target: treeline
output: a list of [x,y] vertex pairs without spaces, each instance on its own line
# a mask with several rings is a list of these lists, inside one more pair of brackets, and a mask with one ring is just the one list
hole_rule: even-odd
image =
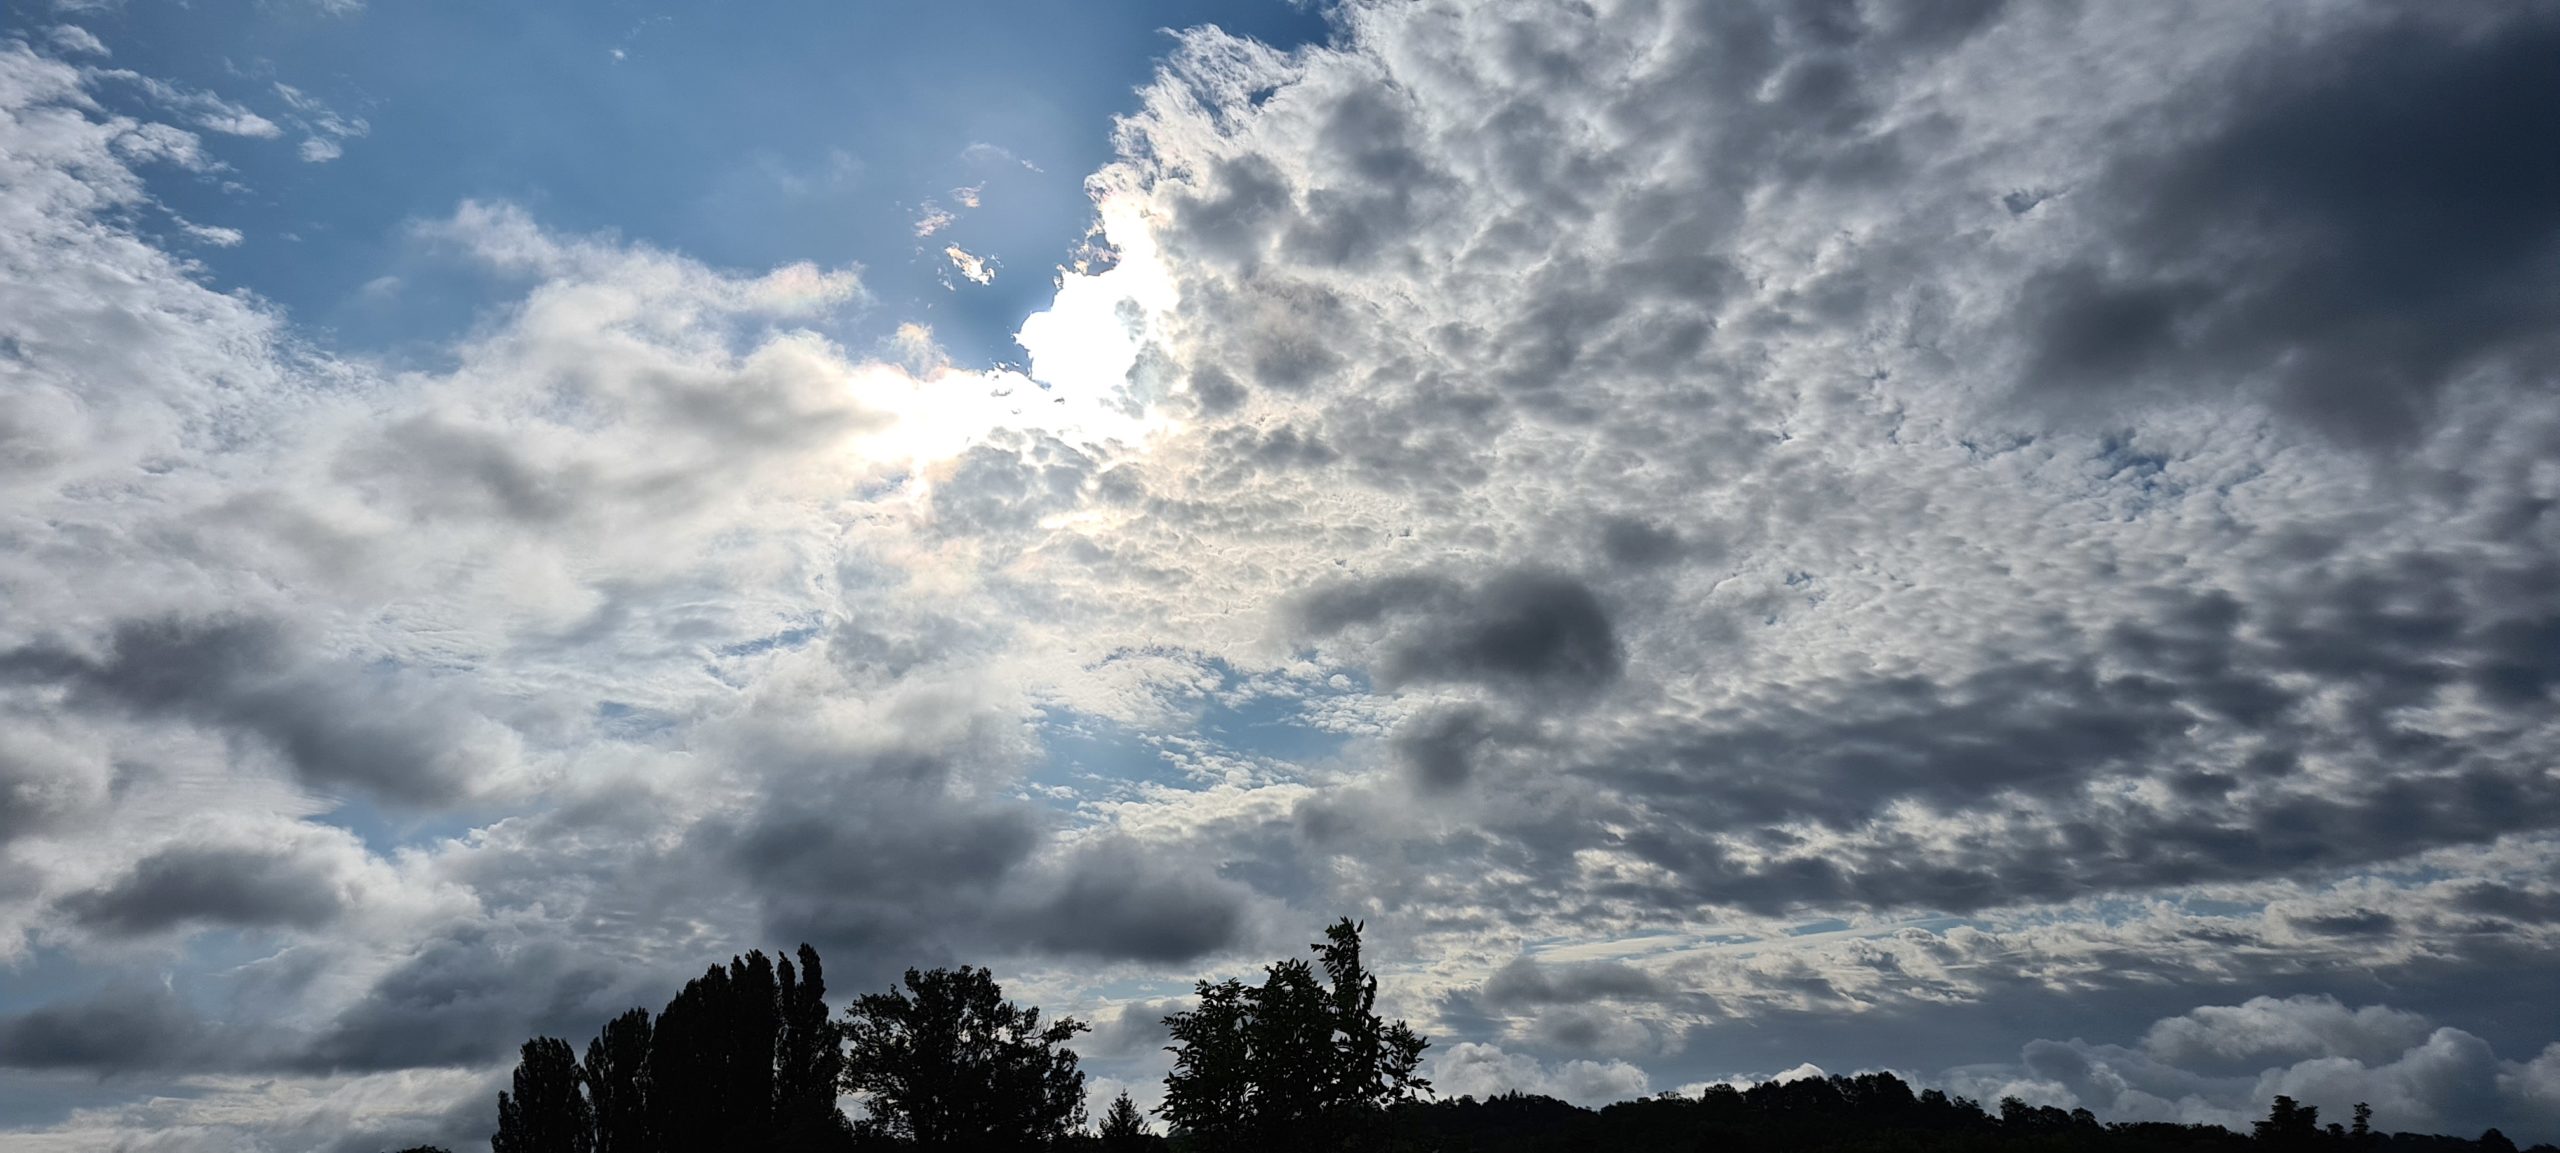
[[[1806,1153],[2432,1153],[2519,1153],[2514,1142],[2493,1128],[2476,1139],[2373,1131],[2368,1108],[2358,1105],[2353,1125],[2319,1124],[2317,1110],[2278,1096],[2269,1117],[2244,1135],[2217,1125],[2134,1122],[2102,1123],[2086,1109],[2065,1110],[2004,1098],[1995,1114],[1971,1099],[1932,1089],[1917,1091],[1889,1072],[1762,1083],[1745,1088],[1717,1084],[1694,1096],[1667,1095],[1587,1109],[1549,1097],[1509,1094],[1485,1100],[1415,1102],[1396,1108],[1379,1148],[1487,1153],[1601,1153],[1605,1151],[1802,1151]],[[2528,1153],[2560,1153],[2551,1145],[2535,1145]]]
[[[1700,1151],[2243,1153],[2518,1153],[2496,1129],[2472,1139],[2374,1131],[2361,1104],[2350,1123],[2320,1123],[2317,1110],[2282,1096],[2247,1136],[2209,1124],[2101,1123],[2091,1114],[2002,1100],[1997,1111],[1935,1089],[1916,1092],[1893,1074],[1818,1077],[1622,1102],[1594,1110],[1539,1095],[1428,1101],[1431,1085],[1417,1074],[1428,1039],[1375,1013],[1377,982],[1361,959],[1360,925],[1344,918],[1304,957],[1267,965],[1260,983],[1198,981],[1196,1007],[1165,1018],[1174,1057],[1156,1127],[1124,1092],[1096,1119],[1086,1117],[1084,1076],[1069,1042],[1087,1026],[1009,1002],[986,968],[907,970],[900,988],[857,997],[831,1019],[819,955],[807,945],[777,963],[754,951],[696,977],[656,1015],[637,1007],[608,1022],[580,1053],[562,1038],[526,1041],[509,1089],[499,1094],[493,1153],[840,1153],[876,1149],[1159,1151],[1163,1153],[1322,1151],[1529,1153]],[[840,1093],[859,1101],[858,1118],[837,1108]]]
[[[1090,1148],[1118,1151],[1165,1149],[1167,1142],[1124,1092],[1089,1130],[1079,1056],[1066,1044],[1088,1027],[1070,1017],[1043,1024],[1040,1010],[1012,1004],[984,968],[907,970],[900,988],[855,997],[838,1020],[829,1017],[820,957],[804,943],[795,963],[752,952],[696,977],[658,1014],[636,1007],[610,1021],[580,1055],[565,1038],[538,1037],[525,1042],[509,1088],[499,1094],[493,1153],[690,1153],[719,1150],[825,1153],[894,1148],[1006,1151]],[[1361,961],[1360,925],[1344,918],[1304,957],[1269,965],[1260,984],[1199,982],[1200,1007],[1166,1018],[1177,1058],[1161,1112],[1182,1150],[1345,1149],[1384,1137],[1392,1109],[1430,1088],[1417,1072],[1427,1041],[1403,1022],[1384,1022],[1374,1011],[1378,982]],[[858,1120],[838,1110],[840,1092],[861,1102]]]
[[658,1014],[636,1007],[608,1022],[579,1057],[567,1040],[541,1036],[525,1042],[509,1090],[499,1093],[493,1153],[674,1153],[693,1150],[834,1150],[848,1147],[854,1132],[835,1103],[843,1067],[839,1026],[830,1019],[820,957],[804,944],[793,960],[772,961],[755,951],[693,979]]

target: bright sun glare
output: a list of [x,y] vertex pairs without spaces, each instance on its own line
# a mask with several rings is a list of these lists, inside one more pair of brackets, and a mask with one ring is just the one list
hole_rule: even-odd
[[1101,272],[1063,272],[1050,307],[1027,318],[1014,338],[1029,354],[1029,371],[934,369],[919,372],[897,364],[875,363],[858,368],[853,385],[866,402],[885,410],[892,420],[861,441],[867,455],[915,469],[956,456],[1002,429],[1040,432],[1081,447],[1137,448],[1175,423],[1131,387],[1130,375],[1161,320],[1176,304],[1176,293],[1144,216],[1127,199],[1106,197],[1099,206],[1104,240],[1118,259]]

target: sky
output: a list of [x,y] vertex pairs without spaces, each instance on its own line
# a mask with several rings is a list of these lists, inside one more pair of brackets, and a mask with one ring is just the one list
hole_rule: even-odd
[[2560,1139],[2560,157],[2560,20],[2538,6],[1751,2],[726,4],[5,0],[0,95],[0,1148],[52,1151],[483,1149],[516,1044],[538,1032],[582,1039],[734,952],[817,945],[839,999],[918,965],[988,964],[1015,998],[1082,1019],[1090,1093],[1161,1099],[1163,1028],[1197,978],[1255,974],[1345,915],[1364,919],[1385,1010],[1424,1031],[1441,1093],[1544,1092],[1587,1104],[1738,1079],[1890,1069],[1918,1083],[2131,1119],[2246,1124],[2278,1092],[2391,1129]]

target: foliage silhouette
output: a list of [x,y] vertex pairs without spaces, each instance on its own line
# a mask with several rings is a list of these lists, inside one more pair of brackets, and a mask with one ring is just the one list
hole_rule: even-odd
[[1213,1149],[1276,1148],[1340,1148],[1360,1144],[1379,1129],[1384,1110],[1430,1088],[1417,1072],[1427,1041],[1403,1022],[1383,1023],[1375,1013],[1376,981],[1360,959],[1360,926],[1345,917],[1327,931],[1327,941],[1310,946],[1318,960],[1288,959],[1266,967],[1263,983],[1249,987],[1236,980],[1197,983],[1198,1007],[1165,1018],[1175,1059],[1161,1113],[1184,1145]]
[[841,1083],[844,1090],[865,1095],[870,1116],[858,1127],[864,1135],[912,1142],[927,1149],[1034,1149],[1065,1138],[1084,1124],[1083,1081],[1076,1054],[1062,1045],[1087,1026],[1069,1017],[1042,1027],[1039,1010],[1007,1002],[988,969],[907,970],[903,990],[863,995],[846,1008],[841,1028],[848,1047]]
[[[1465,1150],[1480,1153],[1559,1153],[1610,1150],[1783,1150],[1816,1153],[2263,1153],[2293,1139],[2323,1153],[2380,1150],[2386,1153],[2489,1153],[2514,1148],[2484,1133],[2481,1140],[2368,1130],[2360,1137],[2346,1129],[2305,1128],[2298,1102],[2276,1108],[2268,1120],[2282,1119],[2262,1138],[2211,1125],[2146,1122],[2102,1124],[2086,1111],[2031,1106],[2010,1098],[1996,1116],[1968,1099],[1933,1089],[1916,1093],[1891,1073],[1764,1083],[1744,1090],[1718,1084],[1693,1097],[1664,1096],[1587,1109],[1547,1097],[1518,1095],[1409,1103],[1393,1110],[1384,1143],[1396,1149]],[[2546,1144],[2530,1153],[2560,1153]]]
[[1153,1135],[1141,1111],[1125,1090],[1115,1097],[1098,1125],[1099,1143],[1107,1153],[1126,1153],[1151,1147]]
[[578,1065],[568,1042],[555,1038],[538,1036],[522,1045],[520,1062],[512,1077],[513,1092],[500,1091],[498,1127],[491,1140],[493,1153],[593,1153],[594,1129],[588,1101],[580,1092]]
[[652,1018],[647,1009],[634,1008],[608,1023],[587,1048],[580,1079],[586,1090],[595,1129],[595,1153],[656,1153],[659,1148],[649,1107],[652,1084],[650,1068]]
[[809,944],[799,946],[797,968],[789,958],[777,963],[778,1005],[780,1012],[774,1087],[776,1146],[785,1153],[822,1150],[844,1146],[852,1130],[835,1103],[843,1068],[839,1030],[825,1001],[824,971],[818,954]]
[[[492,1153],[694,1153],[718,1150],[848,1153],[874,1148],[1216,1152],[1320,1149],[1524,1153],[1729,1150],[1852,1153],[2518,1153],[2496,1128],[2474,1139],[2376,1131],[2370,1107],[2355,1105],[2352,1126],[2320,1123],[2317,1109],[2280,1096],[2247,1136],[2211,1124],[2101,1123],[2090,1113],[2003,1099],[1996,1109],[1879,1073],[1707,1088],[1694,1096],[1666,1095],[1589,1109],[1539,1095],[1431,1100],[1417,1069],[1428,1042],[1403,1024],[1378,1020],[1375,981],[1360,956],[1360,925],[1346,919],[1329,928],[1313,957],[1267,965],[1262,983],[1200,982],[1197,1006],[1167,1018],[1174,1063],[1161,1113],[1174,1133],[1157,1137],[1126,1092],[1117,1095],[1093,1133],[1083,1133],[1083,1075],[1068,1042],[1085,1026],[1009,1003],[987,969],[907,971],[904,989],[857,998],[839,1021],[830,1016],[819,955],[806,945],[777,963],[754,951],[704,971],[655,1015],[637,1007],[607,1022],[578,1063],[567,1041],[540,1036],[527,1042],[500,1106]],[[870,1117],[858,1128],[836,1107],[838,1088],[863,1094]],[[424,1145],[402,1153],[446,1153]]]

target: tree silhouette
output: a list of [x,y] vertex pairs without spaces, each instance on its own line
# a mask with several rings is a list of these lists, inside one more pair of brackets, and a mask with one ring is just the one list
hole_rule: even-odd
[[744,1149],[768,1149],[773,1143],[776,1090],[776,1059],[780,1052],[781,1014],[775,969],[766,956],[758,949],[730,962],[728,1028],[722,1031],[726,1076],[719,1081],[720,1090],[727,1100],[730,1125],[726,1146]]
[[594,1119],[596,1153],[660,1153],[650,1114],[652,1017],[645,1008],[634,1008],[609,1022],[588,1045],[581,1077]]
[[1061,1139],[1084,1124],[1083,1081],[1076,1053],[1061,1046],[1087,1026],[1068,1017],[1042,1028],[1039,1010],[1006,1002],[987,968],[907,970],[905,990],[863,995],[846,1008],[842,1025],[847,1046],[842,1086],[867,1096],[871,1115],[862,1128],[869,1134],[910,1141],[929,1149],[1022,1149]]
[[1421,1057],[1429,1042],[1401,1020],[1384,1024],[1374,1011],[1378,983],[1362,964],[1360,934],[1365,925],[1343,918],[1327,929],[1327,942],[1312,946],[1332,985],[1333,1019],[1337,1030],[1335,1076],[1331,1094],[1336,1105],[1359,1111],[1373,1111],[1430,1091],[1430,1082],[1417,1076]]
[[1108,1153],[1123,1153],[1146,1148],[1152,1135],[1142,1113],[1124,1089],[1114,1098],[1099,1124],[1098,1133],[1103,1149]]
[[588,1103],[580,1091],[578,1065],[569,1043],[558,1038],[536,1037],[522,1045],[520,1062],[512,1077],[513,1092],[500,1091],[498,1127],[491,1140],[493,1153],[593,1153],[594,1131]]
[[658,1148],[670,1153],[709,1148],[765,1148],[773,1144],[781,1012],[773,967],[760,951],[753,951],[723,967],[716,964],[685,986],[658,1017],[650,1047],[651,1089],[647,1111]]
[[1327,941],[1310,946],[1318,960],[1290,959],[1266,967],[1263,984],[1249,988],[1236,981],[1198,983],[1199,1006],[1166,1018],[1175,1058],[1160,1111],[1177,1134],[1213,1147],[1342,1147],[1376,1126],[1384,1109],[1430,1089],[1417,1072],[1427,1041],[1401,1021],[1388,1025],[1375,1014],[1376,981],[1360,960],[1360,925],[1345,918],[1327,930]]
[[2318,1126],[2316,1107],[2299,1105],[2291,1096],[2274,1096],[2269,1116],[2254,1123],[2253,1132],[2258,1142],[2277,1149],[2300,1149],[2313,1147],[2322,1136]]
[[1237,979],[1214,983],[1203,980],[1195,984],[1199,1000],[1194,1009],[1165,1017],[1175,1062],[1167,1078],[1167,1095],[1159,1110],[1175,1133],[1196,1136],[1214,1145],[1242,1138],[1250,1120],[1255,1075],[1250,1027],[1253,1013],[1248,989]]
[[730,998],[728,969],[714,965],[684,987],[665,1007],[656,1020],[650,1054],[653,1091],[647,1100],[651,1126],[663,1150],[676,1151],[714,1147],[728,1130],[729,1103],[719,1089],[727,1069],[726,1020]]
[[[500,1107],[491,1153],[697,1153],[714,1150],[844,1153],[874,1144],[952,1150],[1098,1149],[1104,1151],[1458,1150],[1505,1153],[1727,1149],[1848,1153],[2518,1153],[2514,1142],[2493,1128],[2476,1139],[2374,1131],[2370,1107],[2358,1102],[2349,1125],[2320,1125],[2318,1109],[2281,1095],[2247,1136],[2215,1125],[2100,1121],[2089,1111],[2000,1100],[1997,1113],[1939,1088],[1917,1090],[1888,1072],[1706,1087],[1693,1096],[1667,1093],[1592,1110],[1538,1095],[1425,1101],[1430,1085],[1416,1074],[1427,1040],[1376,1015],[1377,980],[1363,965],[1359,924],[1344,918],[1304,957],[1267,965],[1261,983],[1199,981],[1197,1007],[1166,1018],[1174,1059],[1162,1108],[1172,1139],[1155,1135],[1126,1091],[1113,1099],[1095,1135],[1083,1135],[1083,1076],[1068,1043],[1085,1025],[1008,1002],[986,968],[907,970],[903,989],[862,997],[831,1021],[819,955],[806,945],[777,963],[754,951],[705,970],[654,1016],[636,1007],[606,1023],[579,1063],[567,1041],[541,1036],[526,1042]],[[871,1116],[857,1128],[834,1105],[839,1088],[866,1095]],[[2560,1153],[2545,1143],[2524,1153]]]
[[774,1122],[779,1148],[789,1153],[828,1148],[842,1144],[848,1127],[835,1101],[842,1068],[839,1031],[825,1003],[825,986],[819,954],[806,943],[798,949],[798,967],[788,958],[777,963],[777,998],[780,1014],[774,1066]]

